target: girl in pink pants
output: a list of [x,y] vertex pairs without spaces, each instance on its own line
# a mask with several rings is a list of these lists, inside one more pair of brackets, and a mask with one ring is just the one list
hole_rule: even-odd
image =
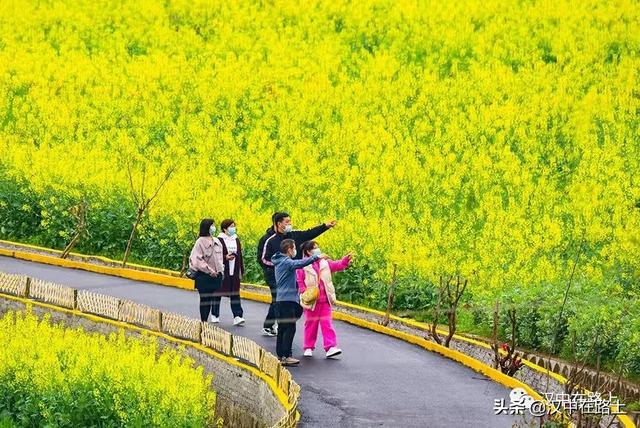
[[[338,348],[336,334],[332,324],[332,306],[337,302],[335,291],[331,277],[332,273],[344,270],[349,267],[352,259],[351,253],[336,261],[321,259],[303,269],[299,269],[296,273],[299,292],[304,293],[308,287],[318,287],[318,298],[314,303],[307,304],[301,300],[301,304],[304,309],[304,357],[311,357],[317,340],[318,328],[322,329],[323,343],[327,358],[331,358],[339,355],[343,352]],[[302,244],[301,249],[304,258],[315,254],[322,254],[316,241],[309,241]]]

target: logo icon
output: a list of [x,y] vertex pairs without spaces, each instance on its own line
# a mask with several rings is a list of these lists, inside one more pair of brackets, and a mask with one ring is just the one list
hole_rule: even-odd
[[535,400],[522,388],[514,388],[510,393],[510,407],[515,408],[520,408],[530,410],[532,405]]
[[505,399],[498,399],[494,400],[494,413],[497,414],[524,415],[525,411],[534,416],[543,416],[546,412],[546,406],[542,401],[534,399],[533,397],[529,395],[525,389],[518,387],[513,389],[512,389],[509,395],[510,404],[506,406]]

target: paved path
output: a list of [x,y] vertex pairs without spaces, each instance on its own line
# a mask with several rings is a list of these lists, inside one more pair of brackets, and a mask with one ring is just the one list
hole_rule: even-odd
[[[301,427],[511,427],[517,420],[512,416],[495,416],[493,412],[494,399],[503,398],[509,402],[506,388],[467,368],[443,357],[397,339],[382,335],[341,322],[335,322],[340,348],[345,352],[340,360],[326,360],[320,344],[313,359],[302,359],[301,338],[302,323],[300,320],[294,346],[294,355],[303,360],[300,366],[291,369],[294,378],[302,387],[300,410],[302,414]],[[165,310],[171,311],[198,318],[198,296],[196,292],[77,270],[29,262],[0,256],[0,271],[20,274],[132,300]],[[264,303],[242,301],[247,323],[245,327],[233,327],[228,300],[224,298],[221,309],[221,327],[237,334],[249,337],[275,354],[275,339],[259,335],[267,307]]]

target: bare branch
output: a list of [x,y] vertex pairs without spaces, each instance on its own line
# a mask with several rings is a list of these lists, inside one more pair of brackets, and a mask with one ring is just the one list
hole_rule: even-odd
[[140,190],[140,201],[141,201],[139,205],[141,205],[145,204],[145,194],[146,170],[146,164],[143,164],[142,169],[142,178]]
[[145,204],[147,208],[158,195],[161,190],[168,181],[173,173],[177,167],[177,164],[174,164],[172,167],[167,170],[163,179],[159,184],[154,193],[145,203]]
[[561,323],[569,293],[573,280],[578,263],[582,250],[584,243],[584,233],[580,242],[576,256],[571,274],[566,288],[563,301],[558,318],[554,334],[554,337],[552,347],[552,351],[555,352],[557,351],[557,342],[559,339],[559,332]]
[[133,175],[131,169],[131,165],[130,161],[127,161],[126,163],[129,181],[131,193],[135,204],[139,205],[138,199],[137,196],[133,182]]

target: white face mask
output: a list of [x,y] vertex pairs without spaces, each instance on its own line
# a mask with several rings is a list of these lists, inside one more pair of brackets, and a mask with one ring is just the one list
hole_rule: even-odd
[[211,236],[214,236],[216,232],[216,227],[215,225],[211,225],[209,231]]
[[289,233],[291,232],[293,228],[291,224],[287,225],[286,225],[284,229],[284,233]]
[[311,251],[311,255],[314,256],[320,256],[322,253],[320,248],[315,248]]
[[291,257],[294,258],[297,256],[297,249],[295,248],[294,247]]

